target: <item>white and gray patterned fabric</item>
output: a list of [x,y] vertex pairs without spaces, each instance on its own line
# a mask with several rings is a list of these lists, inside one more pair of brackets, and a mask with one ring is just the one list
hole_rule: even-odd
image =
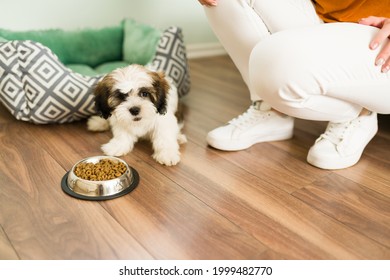
[[[52,51],[38,42],[30,41],[15,41],[0,42],[0,100],[16,119],[40,124],[51,123],[65,123],[80,120],[96,113],[94,103],[93,88],[102,76],[85,76],[74,72],[61,63]],[[176,84],[180,97],[189,93],[190,81],[185,49],[180,28],[170,26],[162,35],[152,64],[155,69],[165,71],[166,75],[172,78]]]
[[184,45],[182,32],[180,28],[172,26],[165,31],[162,36],[158,45],[155,56],[151,64],[152,68],[164,71],[167,75],[173,79],[178,89],[178,93],[180,97],[184,96],[189,92],[190,88],[190,78],[187,60],[186,51],[185,45]]

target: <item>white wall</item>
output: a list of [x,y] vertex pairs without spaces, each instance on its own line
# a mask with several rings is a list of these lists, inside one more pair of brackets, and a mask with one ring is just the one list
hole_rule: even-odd
[[118,24],[124,18],[132,18],[140,22],[151,25],[160,29],[164,29],[171,25],[180,26],[183,30],[185,42],[189,53],[189,57],[195,57],[223,53],[223,49],[214,35],[208,24],[202,7],[197,0],[0,0],[0,28],[16,30],[49,29],[48,28],[76,29],[85,27],[92,28],[96,28]]

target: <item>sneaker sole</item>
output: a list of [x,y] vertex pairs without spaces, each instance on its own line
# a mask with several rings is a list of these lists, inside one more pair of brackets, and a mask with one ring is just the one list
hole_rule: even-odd
[[225,151],[237,151],[246,149],[258,143],[265,142],[278,141],[291,139],[293,136],[293,131],[288,131],[290,132],[286,132],[253,138],[247,141],[236,141],[234,142],[230,140],[228,141],[222,141],[219,139],[214,139],[210,137],[206,138],[208,144],[214,148]]
[[319,158],[312,156],[309,153],[307,157],[307,162],[312,165],[319,168],[329,170],[333,170],[342,169],[350,167],[354,165],[360,160],[362,153],[358,154],[343,158],[342,161],[335,163],[334,160],[324,160],[323,158]]
[[376,134],[378,130],[377,126],[376,128],[367,138],[363,148],[361,152],[359,153],[354,154],[350,156],[339,159],[336,163],[334,159],[327,159],[321,158],[314,156],[309,152],[307,156],[307,162],[312,165],[319,168],[323,169],[332,170],[342,169],[350,167],[356,164],[360,159],[362,155],[365,148],[372,139]]

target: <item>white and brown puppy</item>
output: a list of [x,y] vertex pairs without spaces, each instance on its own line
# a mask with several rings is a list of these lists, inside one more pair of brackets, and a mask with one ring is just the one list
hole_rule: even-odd
[[135,143],[141,138],[148,138],[152,143],[154,152],[153,157],[156,161],[167,166],[176,165],[180,160],[179,144],[186,143],[186,136],[181,133],[182,123],[176,116],[178,109],[178,97],[177,90],[170,79],[166,77],[163,72],[156,72],[139,65],[132,65],[117,69],[105,76],[97,85],[95,89],[95,107],[102,117],[94,116],[87,121],[88,129],[92,131],[105,131],[111,128],[114,137],[100,148],[106,155],[121,156],[131,152]]

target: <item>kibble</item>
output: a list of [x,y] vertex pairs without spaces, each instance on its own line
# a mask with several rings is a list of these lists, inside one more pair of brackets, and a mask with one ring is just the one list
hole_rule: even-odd
[[75,166],[74,171],[75,175],[80,178],[87,180],[94,181],[102,181],[114,179],[119,177],[125,173],[127,168],[124,163],[120,162],[113,161],[109,159],[102,159],[97,163],[80,163]]

